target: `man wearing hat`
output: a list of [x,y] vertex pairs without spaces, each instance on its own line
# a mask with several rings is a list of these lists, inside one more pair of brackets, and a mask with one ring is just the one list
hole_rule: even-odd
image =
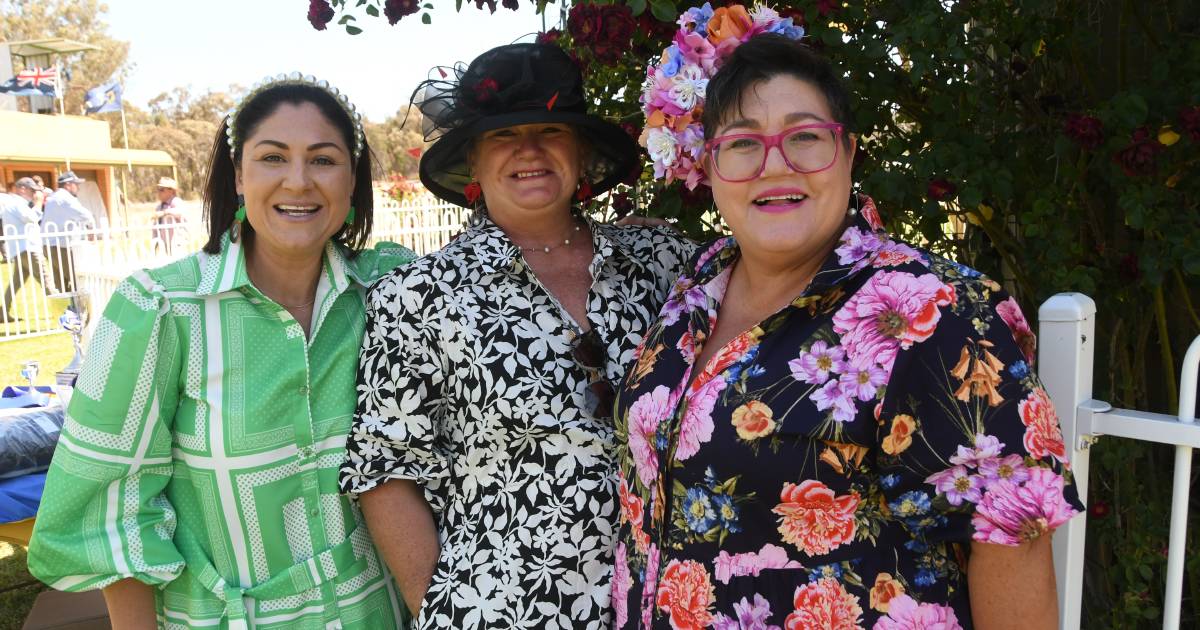
[[0,219],[5,227],[4,252],[12,268],[10,283],[5,289],[0,307],[0,322],[10,322],[19,319],[11,312],[12,300],[28,278],[37,276],[45,287],[46,281],[43,273],[38,223],[41,213],[37,202],[39,186],[30,177],[22,177],[15,182],[10,193],[0,194]]
[[155,229],[155,236],[163,242],[167,254],[171,253],[175,232],[175,224],[181,223],[186,219],[179,208],[178,185],[175,179],[168,177],[161,177],[157,184],[157,195],[159,202],[154,211],[154,223],[158,226],[168,226]]
[[58,177],[58,189],[47,198],[41,221],[43,232],[47,234],[45,238],[45,258],[51,270],[54,284],[61,291],[70,292],[74,290],[75,283],[73,257],[70,249],[75,240],[73,234],[85,229],[94,228],[96,222],[93,213],[78,200],[79,186],[84,180],[71,171],[66,171]]

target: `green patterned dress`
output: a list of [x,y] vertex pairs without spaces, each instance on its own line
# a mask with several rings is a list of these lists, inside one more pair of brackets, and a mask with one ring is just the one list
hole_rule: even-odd
[[160,628],[406,628],[407,610],[382,559],[376,552],[357,506],[339,494],[337,477],[355,404],[355,377],[365,318],[365,288],[380,275],[413,259],[413,252],[396,245],[379,246],[350,259],[335,244],[327,245],[308,339],[290,313],[250,285],[242,247],[226,236],[220,255],[197,254],[158,269],[136,273],[119,285],[97,325],[49,474],[29,553],[30,572],[56,589],[74,591],[101,588],[128,576],[154,586]]

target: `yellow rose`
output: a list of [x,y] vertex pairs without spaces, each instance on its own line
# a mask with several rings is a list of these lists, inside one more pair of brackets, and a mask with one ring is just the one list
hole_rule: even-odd
[[776,426],[771,408],[761,401],[753,400],[735,409],[732,415],[732,423],[735,427],[739,437],[745,440],[753,440],[770,434]]

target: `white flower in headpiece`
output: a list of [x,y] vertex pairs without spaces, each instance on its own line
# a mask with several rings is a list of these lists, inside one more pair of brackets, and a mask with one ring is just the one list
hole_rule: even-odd
[[651,158],[658,164],[669,167],[674,164],[677,158],[677,138],[671,129],[663,127],[653,127],[648,130],[646,141],[646,147]]
[[706,98],[706,90],[709,79],[705,77],[704,72],[697,66],[689,64],[682,68],[673,78],[669,96],[672,102],[685,110],[691,110],[696,106],[697,100]]
[[756,26],[765,26],[779,20],[780,16],[776,10],[762,3],[756,3],[749,14]]

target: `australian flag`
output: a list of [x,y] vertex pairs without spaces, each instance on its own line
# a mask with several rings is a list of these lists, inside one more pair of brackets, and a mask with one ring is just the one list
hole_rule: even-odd
[[14,77],[0,84],[0,93],[24,96],[46,96],[53,97],[57,96],[58,74],[55,68],[32,68],[20,72]]
[[91,114],[118,111],[122,108],[122,87],[117,81],[112,81],[87,91],[85,98],[86,113]]

